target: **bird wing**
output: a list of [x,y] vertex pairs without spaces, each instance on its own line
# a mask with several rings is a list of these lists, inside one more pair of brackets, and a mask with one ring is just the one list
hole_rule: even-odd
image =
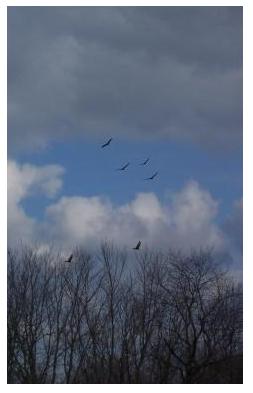
[[132,249],[138,250],[141,244],[141,241],[139,241],[136,246],[137,247],[135,247]]
[[146,165],[149,160],[149,159],[148,157],[145,161],[140,163],[140,165]]
[[111,137],[108,141],[101,146],[102,148],[108,146],[112,140],[112,139]]
[[120,168],[116,169],[118,170],[122,170],[122,171],[128,167],[129,165],[129,163],[126,164]]
[[73,254],[71,254],[67,260],[64,262],[71,262],[72,258],[73,258]]

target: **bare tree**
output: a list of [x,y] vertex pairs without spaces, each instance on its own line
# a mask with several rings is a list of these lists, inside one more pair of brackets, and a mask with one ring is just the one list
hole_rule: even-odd
[[107,243],[102,245],[98,253],[92,255],[80,248],[73,251],[73,263],[67,264],[53,251],[42,253],[28,247],[8,252],[8,383],[201,383],[242,383],[242,288],[217,264],[211,251],[202,250],[186,256],[178,252],[159,253],[144,249],[127,257],[127,253]]
[[166,326],[168,334],[164,336],[164,343],[172,357],[174,367],[179,373],[183,383],[195,383],[205,373],[207,368],[218,362],[226,356],[234,353],[241,336],[240,311],[236,304],[241,295],[236,289],[234,284],[227,277],[225,273],[214,262],[210,250],[192,254],[189,258],[178,254],[171,254],[166,283],[161,284],[164,291],[164,303],[166,307],[168,318]]

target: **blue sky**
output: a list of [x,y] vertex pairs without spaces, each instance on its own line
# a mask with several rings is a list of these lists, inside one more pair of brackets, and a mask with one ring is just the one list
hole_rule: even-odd
[[[219,201],[220,205],[218,221],[222,221],[231,211],[234,201],[240,199],[242,194],[242,155],[237,152],[229,152],[225,155],[220,152],[208,151],[189,143],[169,141],[151,141],[147,142],[139,141],[132,142],[115,138],[109,147],[101,150],[101,145],[105,140],[88,141],[79,137],[78,140],[70,140],[59,143],[54,143],[48,148],[33,152],[18,155],[19,163],[31,162],[38,166],[54,163],[61,165],[66,169],[62,191],[62,194],[70,196],[81,195],[91,196],[100,194],[108,196],[115,204],[122,204],[133,198],[139,192],[155,192],[162,199],[166,199],[169,192],[173,192],[181,188],[191,179],[195,179]],[[28,214],[42,218],[47,201],[44,197],[38,196],[25,199],[23,205]],[[145,177],[152,175],[156,170],[160,171],[158,177],[152,182],[143,181]],[[117,172],[115,169],[129,161],[130,167],[125,172]],[[150,162],[144,167],[138,164],[143,161],[150,156]]]
[[[91,245],[108,238],[120,244],[129,246],[140,239],[146,244],[163,248],[169,245],[185,249],[211,246],[223,255],[231,255],[236,269],[240,269],[242,226],[242,7],[9,7],[8,12],[8,243],[14,244],[21,239],[27,242],[36,242],[45,247],[51,242],[62,248],[71,249],[75,244]],[[115,169],[130,161],[130,166],[122,173]],[[102,150],[101,145],[112,136],[113,142]],[[152,181],[143,180],[157,171],[159,175]],[[145,166],[138,165],[148,157],[151,161]]]

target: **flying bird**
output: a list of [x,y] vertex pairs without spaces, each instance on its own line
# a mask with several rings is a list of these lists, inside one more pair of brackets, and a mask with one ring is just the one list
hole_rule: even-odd
[[111,143],[112,139],[111,137],[107,142],[102,145],[101,148],[103,148],[107,146]]
[[136,247],[133,248],[133,250],[139,250],[141,243],[141,241],[139,241],[136,246]]
[[158,172],[156,172],[150,177],[143,180],[152,180],[157,176]]
[[115,170],[121,171],[125,170],[130,164],[129,162],[120,168],[119,168]]
[[149,162],[150,158],[148,158],[143,162],[138,165],[145,165]]
[[65,262],[70,263],[73,257],[73,255],[72,253],[66,261],[65,259]]

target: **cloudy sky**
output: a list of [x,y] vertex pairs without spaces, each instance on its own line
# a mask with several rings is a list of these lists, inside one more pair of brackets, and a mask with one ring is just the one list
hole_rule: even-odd
[[[242,256],[242,7],[8,7],[8,242],[12,245],[20,241],[38,243],[44,246],[53,243],[61,248],[70,249],[75,245],[92,245],[107,239],[131,248],[140,239],[144,244],[158,248],[175,247],[185,249],[212,246],[231,263],[234,269],[240,269]],[[114,170],[129,161],[129,167],[123,172]],[[112,136],[111,145],[101,150],[101,145]],[[159,175],[152,181],[143,180],[157,171]],[[138,165],[148,157],[150,161],[144,166]]]

